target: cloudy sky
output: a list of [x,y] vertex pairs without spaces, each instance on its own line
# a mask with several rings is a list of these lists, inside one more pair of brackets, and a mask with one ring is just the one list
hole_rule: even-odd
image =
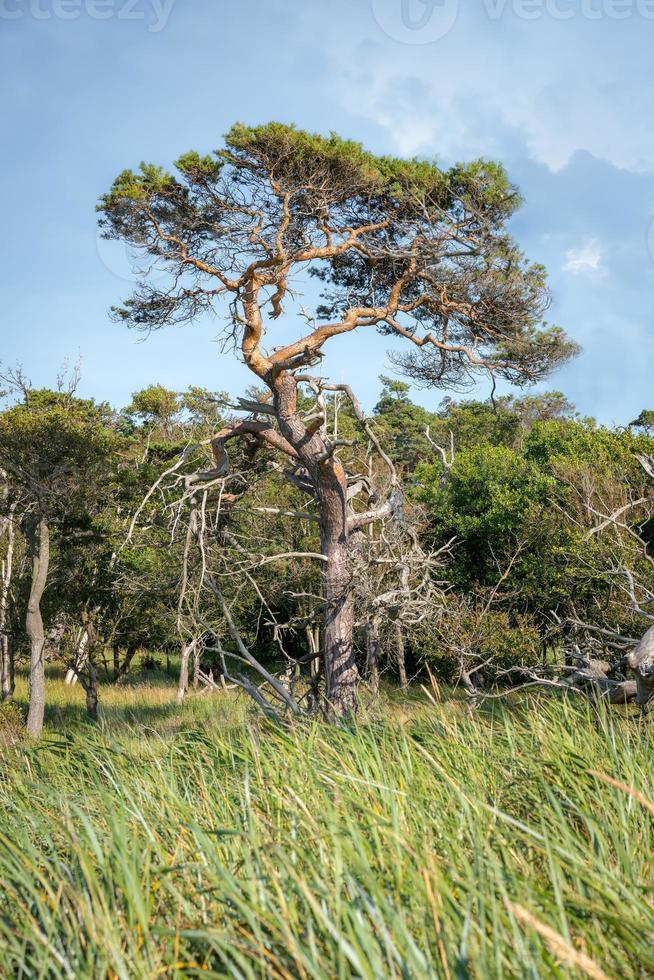
[[[155,380],[180,390],[191,384],[239,390],[249,382],[246,370],[216,343],[219,324],[210,321],[163,331],[145,340],[108,321],[107,308],[130,292],[131,257],[96,239],[94,205],[119,171],[144,159],[166,164],[189,148],[211,151],[234,120],[256,123],[276,119],[361,140],[373,151],[434,158],[444,165],[482,155],[501,159],[526,199],[512,228],[529,256],[547,265],[554,299],[549,319],[563,326],[584,348],[581,356],[551,379],[582,411],[609,423],[626,424],[644,407],[653,407],[654,165],[654,0],[229,0],[0,0],[0,101],[3,129],[0,171],[2,309],[0,357],[5,365],[21,362],[37,384],[52,384],[62,361],[82,359],[83,391],[125,405],[131,392]],[[326,365],[335,380],[353,381],[369,406],[373,405],[386,364],[387,338],[349,339],[334,344]],[[415,397],[433,407],[443,394],[422,391]]]

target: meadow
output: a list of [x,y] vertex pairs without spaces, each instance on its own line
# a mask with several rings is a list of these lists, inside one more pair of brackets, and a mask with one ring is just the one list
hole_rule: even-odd
[[2,975],[22,978],[149,977],[334,978],[644,977],[654,975],[654,784],[651,724],[585,701],[533,696],[509,703],[497,701],[474,712],[452,691],[384,692],[382,705],[349,728],[313,723],[290,728],[275,726],[254,715],[246,699],[234,693],[191,695],[176,709],[172,679],[156,674],[140,683],[102,690],[102,722],[96,727],[85,721],[80,692],[51,679],[44,739],[37,745],[5,743],[0,760],[0,938]]

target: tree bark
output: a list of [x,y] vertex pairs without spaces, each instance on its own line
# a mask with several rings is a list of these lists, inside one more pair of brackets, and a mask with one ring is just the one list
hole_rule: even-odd
[[16,506],[14,502],[10,507],[8,516],[5,524],[7,543],[7,553],[2,562],[0,590],[0,674],[1,698],[3,702],[13,697],[14,685],[13,654],[7,629],[7,621],[9,598],[13,568],[13,560],[15,540],[14,515]]
[[325,604],[323,636],[323,658],[325,678],[325,690],[328,712],[339,718],[355,714],[357,703],[356,691],[358,675],[353,646],[354,606],[349,563],[345,480],[342,467],[338,463],[338,470],[322,476],[322,483],[316,487],[321,507],[320,522],[321,552],[329,560],[322,563],[322,596]]
[[45,636],[41,611],[41,602],[47,581],[50,551],[49,528],[46,521],[41,518],[30,521],[26,530],[26,534],[32,566],[31,585],[26,620],[26,630],[30,643],[29,708],[27,722],[27,733],[34,738],[39,738],[42,730],[45,707],[45,671],[44,656]]
[[405,653],[404,639],[400,622],[398,620],[395,625],[395,636],[396,656],[400,681],[400,685],[403,690],[408,687],[408,682],[406,670]]
[[297,380],[289,373],[284,372],[272,382],[275,410],[282,436],[295,451],[298,459],[304,466],[314,487],[319,510],[321,553],[327,560],[322,563],[322,596],[324,603],[322,646],[327,715],[338,718],[355,714],[357,703],[356,693],[358,674],[353,645],[354,609],[348,550],[348,515],[346,475],[341,463],[329,450],[321,430],[309,431],[297,411]]

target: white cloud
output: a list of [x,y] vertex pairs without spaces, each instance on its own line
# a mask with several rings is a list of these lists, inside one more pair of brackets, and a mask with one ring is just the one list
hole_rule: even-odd
[[590,239],[585,244],[578,248],[573,248],[567,251],[566,256],[566,261],[563,266],[563,270],[575,274],[590,271],[600,271],[602,258],[603,253],[598,239]]
[[518,0],[459,4],[459,16],[449,32],[434,44],[413,45],[390,39],[373,15],[373,9],[399,10],[401,0],[381,0],[355,5],[343,0],[331,0],[340,14],[326,18],[325,5],[307,4],[305,17],[334,64],[332,90],[348,109],[386,129],[398,151],[407,154],[436,151],[441,158],[459,159],[482,153],[502,152],[502,142],[521,138],[533,159],[555,172],[564,168],[577,151],[585,151],[618,167],[638,173],[654,169],[654,131],[644,123],[654,111],[654,65],[651,58],[651,32],[654,22],[639,17],[634,0],[629,17],[618,22],[609,15],[588,19],[575,4],[576,16],[563,20],[549,14],[548,2],[541,3],[539,16],[534,20],[516,15]]

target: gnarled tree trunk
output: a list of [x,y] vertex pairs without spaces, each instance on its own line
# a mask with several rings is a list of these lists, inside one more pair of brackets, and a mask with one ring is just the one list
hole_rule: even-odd
[[324,601],[323,634],[323,659],[327,713],[335,717],[347,717],[355,712],[358,674],[353,645],[354,609],[348,549],[348,515],[346,475],[342,464],[329,450],[321,428],[307,429],[297,410],[297,379],[285,372],[276,377],[272,385],[276,415],[282,435],[294,449],[307,472],[314,489],[319,511],[321,551],[326,560],[322,564],[322,597]]
[[47,581],[50,551],[49,528],[46,520],[34,519],[27,524],[26,534],[32,565],[32,574],[26,621],[26,630],[30,643],[29,704],[27,723],[27,733],[34,738],[38,738],[42,730],[45,707],[45,671],[44,656],[45,636],[41,611],[41,602]]

